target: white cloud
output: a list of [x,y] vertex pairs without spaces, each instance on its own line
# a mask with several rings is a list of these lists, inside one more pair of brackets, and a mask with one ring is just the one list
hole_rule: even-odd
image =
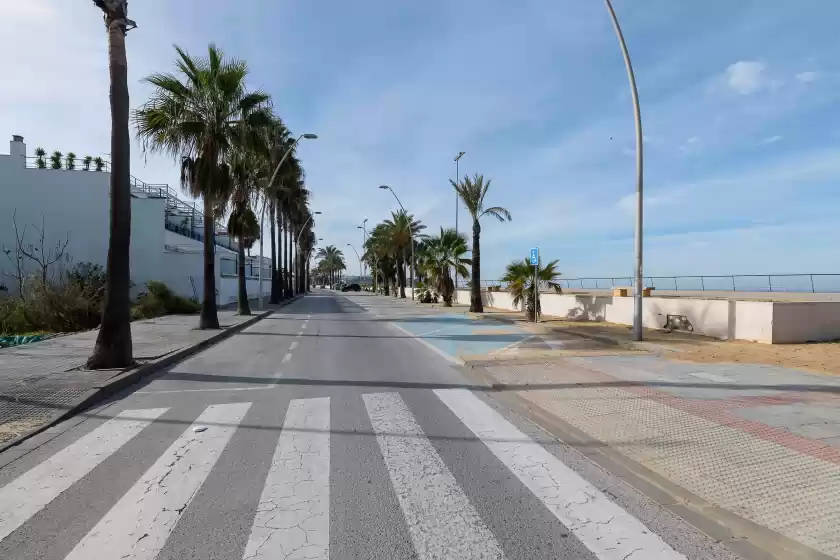
[[810,71],[806,71],[800,73],[795,76],[797,80],[803,83],[810,83],[815,81],[819,76],[818,72]]
[[775,136],[766,137],[761,140],[760,144],[765,145],[773,144],[781,140],[782,140],[783,137],[779,135],[773,135]]
[[731,89],[743,95],[748,95],[754,93],[763,87],[767,83],[764,74],[766,67],[764,63],[757,61],[738,61],[728,67],[726,71],[727,83]]
[[699,139],[697,136],[693,136],[689,138],[686,141],[687,144],[692,144],[696,143]]

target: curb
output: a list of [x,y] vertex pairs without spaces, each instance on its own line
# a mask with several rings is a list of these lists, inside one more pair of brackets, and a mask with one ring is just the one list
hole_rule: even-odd
[[[156,360],[145,363],[135,368],[126,370],[98,386],[94,386],[66,409],[56,413],[43,424],[0,446],[0,454],[16,446],[36,435],[115,394],[145,378],[206,349],[211,346],[239,332],[263,319],[277,310],[273,309],[258,314],[247,320],[223,330],[208,338],[193,345],[185,347]],[[278,304],[283,307],[298,300],[302,296],[297,296]]]

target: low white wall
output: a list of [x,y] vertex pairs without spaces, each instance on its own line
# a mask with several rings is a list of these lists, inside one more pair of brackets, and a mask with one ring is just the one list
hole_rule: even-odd
[[[218,296],[217,301],[220,306],[237,302],[238,296],[238,278],[235,276],[229,276],[225,275],[220,278],[217,286]],[[257,298],[259,293],[259,283],[258,279],[250,277],[246,279],[246,289],[249,299]],[[268,283],[264,281],[264,291],[269,289]]]
[[744,301],[730,300],[730,326],[731,339],[745,340],[766,343],[773,343],[774,323],[773,319],[774,309],[774,302]]
[[840,338],[840,302],[774,302],[772,314],[772,343],[785,343],[836,340]]

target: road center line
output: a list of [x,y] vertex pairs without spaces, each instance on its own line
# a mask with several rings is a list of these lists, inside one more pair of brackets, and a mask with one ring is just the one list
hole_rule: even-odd
[[288,362],[291,358],[292,356],[291,352],[289,353],[288,353],[283,357],[282,362],[284,363]]
[[55,454],[0,489],[0,542],[58,496],[86,475],[152,422],[168,410],[166,407],[152,409],[126,410]]
[[471,392],[464,389],[434,390],[443,402],[538,499],[600,560],[619,560],[634,556],[640,559],[673,560],[685,560],[684,556],[674,550],[641,522],[609,499],[598,489],[544,448],[532,440]]
[[298,341],[293,341],[290,346],[290,351],[294,350],[297,347],[299,343]]

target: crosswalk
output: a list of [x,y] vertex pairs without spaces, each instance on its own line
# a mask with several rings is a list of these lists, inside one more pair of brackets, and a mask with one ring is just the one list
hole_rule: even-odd
[[[396,392],[362,393],[361,400],[366,414],[416,558],[424,560],[447,558],[470,559],[506,559],[505,547],[437,451],[402,396]],[[162,453],[110,508],[69,546],[64,560],[151,560],[160,558],[180,519],[188,511],[251,407],[250,401],[209,405]],[[645,526],[471,392],[464,389],[441,389],[433,393],[515,478],[598,560],[637,558],[670,560],[685,558]],[[340,499],[331,495],[331,441],[340,427],[331,423],[331,397],[293,399],[289,404],[275,448],[264,451],[272,457],[264,479],[253,481],[263,487],[240,550],[242,559],[329,559],[331,555],[331,499]],[[0,557],[6,540],[49,511],[49,504],[95,473],[98,467],[167,413],[168,408],[127,409],[0,487]],[[223,505],[224,494],[215,498]]]

